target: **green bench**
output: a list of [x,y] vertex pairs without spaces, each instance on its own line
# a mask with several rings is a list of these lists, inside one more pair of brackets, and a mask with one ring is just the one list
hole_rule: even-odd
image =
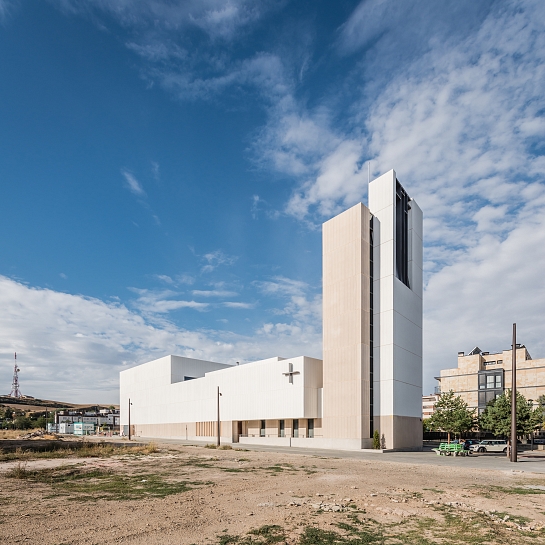
[[440,443],[439,448],[433,449],[437,455],[443,455],[448,456],[452,455],[457,456],[467,456],[469,453],[469,451],[463,449],[463,444],[457,443]]

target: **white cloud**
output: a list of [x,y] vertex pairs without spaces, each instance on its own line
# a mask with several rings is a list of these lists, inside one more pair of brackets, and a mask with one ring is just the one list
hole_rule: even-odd
[[176,298],[181,294],[171,290],[152,290],[146,289],[130,288],[130,290],[139,296],[134,303],[135,307],[141,312],[147,314],[163,314],[168,312],[185,308],[193,309],[203,311],[207,309],[210,304],[201,302],[182,300]]
[[229,308],[240,309],[252,309],[256,307],[255,303],[241,302],[224,302],[223,301],[222,306]]
[[121,172],[125,179],[127,187],[135,196],[140,197],[145,197],[146,194],[141,184],[132,173],[122,168]]
[[192,290],[192,294],[196,296],[207,297],[231,297],[239,295],[237,292],[226,290]]
[[205,273],[209,273],[215,270],[218,266],[223,265],[231,266],[235,263],[238,258],[235,256],[230,256],[226,254],[221,250],[216,250],[216,251],[208,253],[202,256],[203,260],[207,263],[201,268],[201,272]]
[[[178,327],[164,318],[155,319],[150,313],[131,310],[119,303],[107,303],[94,298],[57,292],[47,289],[32,288],[0,275],[0,304],[3,310],[0,314],[0,354],[4,354],[5,364],[0,371],[0,382],[9,387],[11,376],[11,360],[13,352],[17,351],[21,370],[20,376],[22,392],[27,395],[83,403],[87,402],[114,403],[118,401],[118,374],[122,369],[172,353],[200,359],[231,363],[256,360],[273,355],[290,356],[304,354],[320,357],[321,343],[319,334],[310,326],[298,325],[301,335],[294,335],[287,324],[264,336],[258,325],[255,336],[245,336],[223,331],[189,331]],[[148,296],[153,303],[154,296],[141,289],[139,299]],[[154,297],[159,302],[166,300],[163,292],[163,298]]]

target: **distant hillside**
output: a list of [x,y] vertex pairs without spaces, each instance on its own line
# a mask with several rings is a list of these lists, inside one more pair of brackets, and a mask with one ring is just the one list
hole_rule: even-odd
[[[77,404],[51,400],[43,400],[35,398],[26,397],[20,398],[15,398],[8,396],[0,396],[0,405],[8,406],[12,408],[27,411],[38,411],[41,409],[49,408],[54,409],[71,409],[86,410],[84,409],[94,410],[98,406],[100,409],[109,407],[113,405],[91,404]],[[117,404],[112,406],[118,408]]]

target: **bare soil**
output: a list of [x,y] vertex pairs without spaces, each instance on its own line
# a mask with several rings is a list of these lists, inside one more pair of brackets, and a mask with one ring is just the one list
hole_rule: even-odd
[[238,450],[214,450],[201,447],[160,445],[159,452],[147,455],[138,453],[102,458],[43,459],[0,462],[0,544],[22,543],[43,545],[124,543],[155,545],[216,543],[220,544],[285,543],[297,545],[388,543],[430,544],[435,543],[545,543],[545,476],[536,474],[445,467],[393,463],[386,455],[370,461]]

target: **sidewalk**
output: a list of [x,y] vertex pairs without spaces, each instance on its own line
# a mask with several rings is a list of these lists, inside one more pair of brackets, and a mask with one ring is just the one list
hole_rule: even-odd
[[[422,452],[398,452],[380,453],[334,450],[300,448],[292,447],[230,444],[234,448],[251,451],[297,454],[304,456],[313,456],[335,458],[358,459],[371,461],[406,464],[415,465],[415,464],[430,465],[442,467],[462,467],[476,469],[494,470],[531,473],[545,473],[545,451],[526,451],[519,454],[517,463],[510,462],[508,458],[502,453],[495,453],[473,454],[465,457],[447,456],[438,456],[429,449]],[[203,446],[210,443],[210,441],[187,441],[180,439],[165,439],[136,437],[135,442],[155,442],[159,444],[163,444]]]

